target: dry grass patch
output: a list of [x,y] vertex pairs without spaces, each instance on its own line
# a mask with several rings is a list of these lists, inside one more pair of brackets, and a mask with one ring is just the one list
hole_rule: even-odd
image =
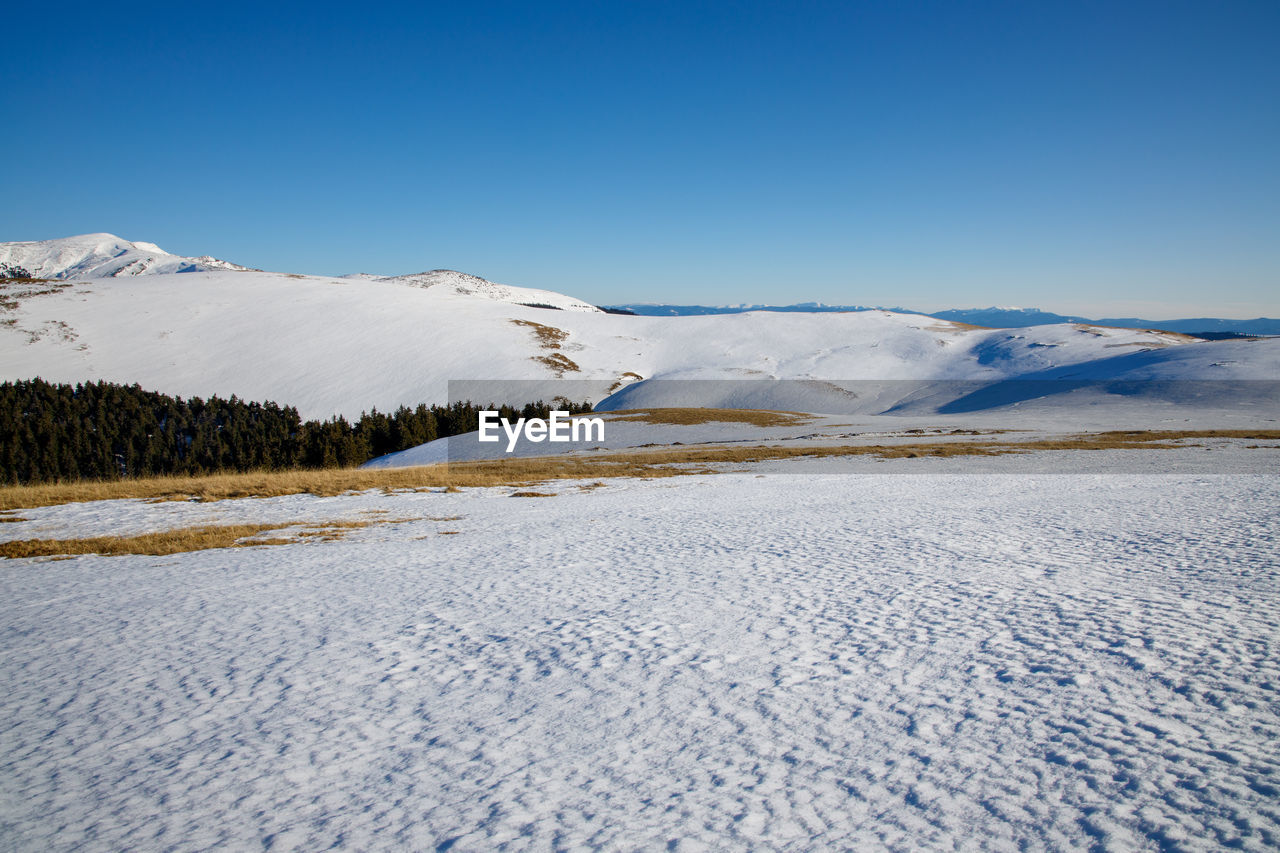
[[518,491],[510,494],[509,497],[524,498],[537,498],[554,497],[558,495],[555,493],[551,493],[532,491]]
[[608,422],[639,422],[651,424],[690,425],[712,422],[744,423],[760,427],[796,426],[812,422],[814,416],[801,412],[743,409],[689,408],[653,408],[591,414],[611,416]]
[[128,499],[152,501],[204,501],[306,494],[324,497],[377,489],[389,493],[412,491],[460,492],[462,487],[522,486],[552,479],[574,479],[593,480],[603,476],[666,476],[661,472],[645,472],[645,466],[632,463],[625,453],[587,457],[548,457],[505,459],[390,469],[338,469],[237,473],[189,477],[157,477],[0,487],[0,510],[13,510],[70,503]]
[[0,516],[0,523],[14,523],[27,521],[28,519],[18,516]]
[[[478,461],[394,469],[336,469],[78,482],[0,488],[0,511],[87,501],[119,499],[214,501],[235,498],[311,494],[322,497],[375,489],[391,493],[402,491],[460,491],[460,487],[527,486],[562,479],[594,481],[614,477],[667,477],[716,471],[708,466],[805,457],[817,458],[864,455],[892,458],[915,456],[986,456],[1047,450],[1160,449],[1180,446],[1172,442],[1214,438],[1280,441],[1280,430],[1164,430],[1160,431],[1118,431],[1027,440],[920,442],[887,445],[775,446],[771,445],[674,447],[634,452],[615,452],[566,457],[555,456]],[[727,410],[646,410],[680,412],[692,416],[702,411],[723,415]],[[798,413],[750,413],[788,417]]]
[[[305,541],[312,538],[322,541],[336,541],[343,538],[347,531],[385,524],[399,524],[422,520],[418,517],[407,517],[405,518],[377,518],[369,520],[337,521],[310,523],[303,525],[301,530],[295,534],[295,541]],[[257,544],[251,541],[244,544]]]
[[616,380],[611,384],[608,393],[612,394],[615,391],[628,383],[628,379],[633,382],[643,381],[643,377],[639,374],[631,371],[626,371]]
[[555,372],[558,378],[563,376],[567,372],[580,372],[580,367],[573,361],[561,353],[556,352],[549,355],[532,356],[531,360],[542,364],[548,367]]
[[560,349],[563,342],[569,337],[569,333],[563,330],[532,321],[521,319],[511,319],[510,323],[531,330],[542,347],[552,352],[547,355],[534,356],[530,358],[548,367],[556,373],[557,377],[561,377],[567,372],[580,372],[580,367],[565,355],[555,351]]
[[72,282],[60,281],[38,278],[0,279],[0,310],[13,310],[19,307],[22,300],[30,298],[57,294],[72,286]]
[[0,543],[0,558],[57,557],[92,554],[107,556],[134,555],[160,556],[212,549],[293,544],[308,541],[337,541],[349,530],[364,528],[377,524],[395,524],[420,520],[416,518],[392,519],[328,521],[302,524],[298,531],[281,536],[262,537],[267,531],[283,531],[296,526],[287,524],[201,525],[129,536],[112,536],[66,539],[32,539]]
[[1073,438],[1090,439],[1116,446],[1122,446],[1146,442],[1164,442],[1180,440],[1222,438],[1227,439],[1280,440],[1280,430],[1220,429],[1207,430],[1130,430],[1085,434]]
[[43,539],[21,540],[0,543],[0,557],[18,558],[97,554],[110,556],[123,555],[167,555],[202,550],[253,545],[285,544],[293,539],[259,539],[252,541],[242,541],[248,537],[257,536],[266,531],[281,529],[281,524],[243,524],[198,526],[131,536],[112,536],[70,539]]
[[562,342],[569,338],[569,333],[563,330],[532,321],[521,319],[511,319],[511,323],[531,330],[541,345],[547,349],[559,349]]
[[25,486],[0,486],[0,511],[69,503],[118,499],[137,499],[153,501],[207,501],[251,497],[270,497],[307,493],[322,497],[372,489],[391,491],[453,486],[443,466],[439,469],[389,469],[383,470],[339,469],[273,471],[219,474],[191,477],[173,476],[94,481],[77,481]]

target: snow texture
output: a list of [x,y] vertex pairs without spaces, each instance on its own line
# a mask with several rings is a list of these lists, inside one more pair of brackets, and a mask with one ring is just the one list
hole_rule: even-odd
[[0,562],[0,848],[16,850],[321,849],[988,849],[1261,850],[1280,843],[1278,481],[1273,473],[1042,476],[895,475],[885,462],[877,475],[728,474],[653,481],[613,480],[593,491],[558,482],[547,499],[508,498],[509,489],[173,504],[120,501],[22,511],[28,521],[3,525],[3,537],[81,535],[244,519],[293,522],[374,516],[419,519],[353,531],[347,540],[174,555]]

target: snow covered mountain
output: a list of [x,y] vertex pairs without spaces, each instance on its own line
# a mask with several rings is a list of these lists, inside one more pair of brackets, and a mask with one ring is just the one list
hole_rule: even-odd
[[[1280,375],[1280,341],[1199,342],[1181,335],[1067,324],[1012,330],[980,329],[918,315],[876,310],[853,313],[752,313],[680,317],[610,315],[568,295],[501,285],[447,270],[406,276],[333,278],[216,267],[104,234],[42,243],[0,244],[0,261],[17,264],[52,282],[0,281],[0,381],[33,378],[64,382],[108,380],[184,396],[229,395],[296,405],[304,417],[357,416],[361,411],[447,401],[450,381],[486,380],[487,403],[552,399],[565,380],[581,380],[567,394],[615,408],[630,405],[741,405],[741,385],[724,386],[723,380],[795,379],[786,394],[753,391],[750,406],[872,413],[955,405],[958,380],[985,385],[1028,378],[1057,377],[1268,380]],[[944,394],[922,395],[918,387],[888,384],[874,394],[849,385],[886,379],[954,383]],[[706,385],[659,380],[720,380]],[[1006,393],[991,405],[1013,405]],[[813,391],[793,400],[796,386]]]
[[[31,277],[60,280],[113,278],[125,276],[220,271],[263,272],[209,256],[187,257],[172,255],[151,242],[132,242],[111,234],[98,233],[44,241],[0,243],[0,271],[19,269]],[[554,292],[498,284],[479,277],[451,270],[434,270],[415,274],[392,276],[357,274],[342,277],[351,280],[394,282],[422,288],[436,288],[461,295],[477,296],[497,301],[566,310],[597,312],[602,310],[580,300]]]
[[251,271],[249,268],[208,256],[191,258],[173,255],[150,242],[131,242],[108,233],[96,233],[66,238],[42,241],[0,243],[0,269],[19,267],[35,278],[66,279],[104,278],[145,274],[166,274],[220,270]]

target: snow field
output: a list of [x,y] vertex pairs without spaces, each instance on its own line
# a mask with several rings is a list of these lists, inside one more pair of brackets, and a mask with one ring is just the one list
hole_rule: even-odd
[[[612,849],[947,848],[1264,849],[1280,843],[1280,665],[1277,661],[1277,480],[1272,476],[1110,476],[743,475],[612,482],[591,492],[556,483],[557,498],[509,499],[507,490],[130,506],[155,524],[202,523],[210,511],[320,521],[378,510],[417,522],[358,529],[339,542],[142,557],[0,562],[4,620],[0,629],[0,847],[19,849]],[[87,536],[130,504],[24,511],[33,526]]]

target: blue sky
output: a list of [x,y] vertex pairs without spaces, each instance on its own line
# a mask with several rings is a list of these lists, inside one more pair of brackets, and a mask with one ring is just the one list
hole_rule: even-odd
[[323,274],[455,268],[506,283],[564,291],[597,302],[827,302],[939,308],[1016,304],[1095,316],[1280,315],[1280,3],[1268,2],[983,2],[777,3],[623,2],[576,3],[24,4],[7,12],[0,104],[11,122],[0,143],[5,204],[0,209],[0,240],[31,240],[104,230],[183,254],[210,254],[261,268]]

